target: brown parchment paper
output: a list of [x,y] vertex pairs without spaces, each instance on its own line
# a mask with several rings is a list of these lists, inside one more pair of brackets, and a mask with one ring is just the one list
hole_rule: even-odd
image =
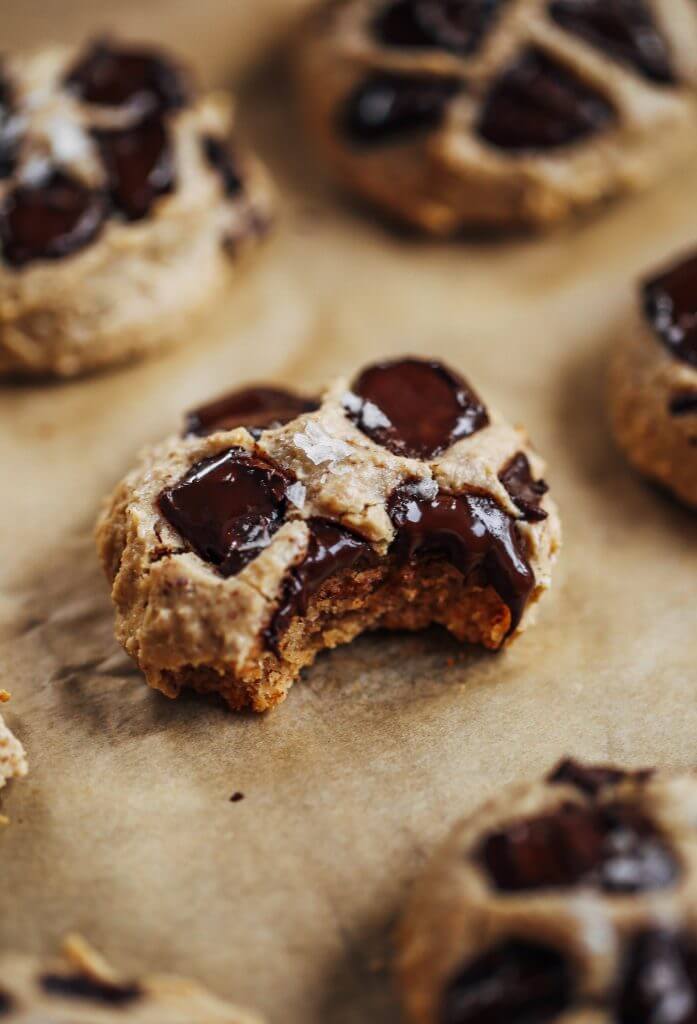
[[[604,420],[603,391],[607,351],[637,272],[697,239],[697,167],[685,168],[660,188],[547,239],[433,245],[399,238],[344,201],[323,178],[300,135],[282,77],[259,81],[244,98],[248,131],[274,170],[284,198],[280,232],[189,346],[155,361],[67,385],[0,388],[0,684],[14,695],[2,711],[28,749],[32,773],[6,790],[1,807],[13,822],[0,832],[0,946],[48,952],[66,930],[79,930],[124,968],[185,972],[282,1024],[338,1024],[399,1019],[387,972],[390,928],[406,886],[454,819],[513,779],[533,778],[564,754],[683,768],[697,764],[696,520],[634,477],[613,449]],[[566,545],[538,625],[500,657],[461,649],[437,631],[418,636],[372,636],[321,658],[278,710],[264,717],[233,716],[214,703],[188,697],[174,703],[148,690],[113,640],[111,605],[93,553],[91,531],[99,500],[130,465],[138,448],[177,427],[182,409],[231,385],[266,377],[308,389],[377,357],[406,351],[442,356],[463,370],[486,398],[526,425],[550,464],[549,479],[562,510]],[[277,26],[301,5],[200,3],[121,4],[128,28],[159,28],[210,73],[209,52],[226,75],[250,53],[215,24]],[[9,15],[13,43],[49,35],[59,6],[71,31],[105,18],[110,5],[31,3]]]

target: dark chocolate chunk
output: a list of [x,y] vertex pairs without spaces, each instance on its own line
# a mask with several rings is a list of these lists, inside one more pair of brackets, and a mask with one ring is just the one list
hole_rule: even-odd
[[128,220],[137,220],[146,217],[157,197],[171,192],[175,185],[174,159],[167,129],[159,116],[153,116],[127,129],[114,131],[99,131],[95,133],[107,174],[111,199],[115,208]]
[[373,21],[373,31],[377,39],[385,45],[409,48],[438,48],[463,56],[471,55],[478,49],[499,10],[508,0],[393,0]]
[[677,417],[697,414],[697,390],[694,391],[686,390],[674,394],[671,398],[669,405],[669,410],[672,415]]
[[311,597],[315,594],[329,577],[336,573],[356,567],[359,563],[364,566],[371,564],[374,559],[373,549],[368,541],[338,523],[322,518],[313,518],[307,521],[310,532],[308,548],[302,562],[292,568],[285,582],[279,604],[273,615],[265,634],[267,640],[272,649],[277,650],[279,640],[293,616],[305,614]]
[[243,183],[239,168],[229,142],[212,135],[205,135],[202,140],[203,149],[206,160],[219,176],[222,183],[224,194],[229,198],[234,198],[242,192]]
[[650,80],[663,84],[671,84],[675,82],[668,43],[658,29],[650,11],[644,0],[553,0],[549,8],[551,17],[564,29],[579,36],[615,59],[629,65]]
[[181,70],[156,51],[149,49],[118,47],[104,41],[97,41],[69,72],[65,80],[66,87],[88,103],[103,106],[120,107],[126,105],[135,107],[142,114],[179,108],[186,104],[189,90]]
[[51,996],[72,999],[78,999],[99,1002],[119,1007],[124,1007],[138,1000],[144,994],[140,986],[134,983],[120,983],[101,980],[82,974],[69,975],[51,974],[45,974],[40,978],[40,983],[44,991]]
[[616,1021],[621,1024],[697,1024],[697,943],[694,937],[660,930],[650,930],[638,934],[633,940],[628,951],[616,1009]]
[[204,560],[215,565],[223,576],[236,575],[266,547],[283,522],[287,505],[286,490],[290,480],[283,471],[271,463],[240,448],[230,448],[193,466],[179,482],[162,491],[158,501],[161,512],[169,522]]
[[604,788],[615,785],[628,778],[641,782],[649,781],[653,773],[652,769],[629,771],[609,766],[596,766],[586,765],[569,758],[561,761],[548,777],[548,781],[554,784],[567,784],[573,786],[589,796],[595,796]]
[[573,981],[570,966],[560,953],[548,946],[520,940],[511,940],[492,949],[467,966],[451,980],[443,994],[439,1016],[439,1024],[542,1024],[554,1020],[569,1007],[573,994]]
[[617,803],[600,806],[586,806],[567,802],[554,812],[516,822],[484,839],[476,856],[498,889],[504,892],[517,892],[584,885],[610,893],[635,893],[661,889],[670,886],[678,876],[678,864],[667,843],[651,821],[630,805]]
[[264,429],[283,425],[303,413],[315,410],[318,406],[318,402],[285,389],[260,386],[252,386],[235,391],[187,413],[185,434],[207,435],[217,430],[230,430],[241,425],[257,433]]
[[594,88],[580,79],[570,70],[540,50],[530,48],[495,81],[485,101],[477,129],[480,136],[495,147],[510,151],[525,151],[556,148],[577,142],[608,127],[615,119],[616,113],[611,103]]
[[516,522],[490,497],[476,493],[465,493],[458,495],[439,494],[432,498],[424,497],[419,493],[418,485],[406,484],[396,489],[390,497],[387,510],[397,533],[390,550],[400,559],[410,559],[419,554],[433,554],[445,558],[465,577],[475,573],[482,584],[492,586],[511,611],[511,629],[516,628],[535,583],[534,573],[527,560],[522,541],[516,529]]
[[97,237],[107,216],[107,203],[102,192],[92,190],[61,172],[55,170],[45,183],[36,186],[20,185],[7,194],[0,210],[0,238],[5,261],[13,266],[20,267],[37,260],[56,260],[81,250]]
[[448,103],[462,87],[460,80],[452,76],[439,76],[431,74],[404,74],[375,72],[361,82],[348,97],[339,112],[340,129],[351,142],[367,146],[394,142],[439,127],[443,120]]
[[643,285],[643,299],[645,314],[660,339],[675,357],[697,368],[697,252],[688,258],[672,266],[665,272]]
[[352,386],[352,392],[362,402],[347,401],[346,406],[348,416],[366,435],[395,454],[427,460],[441,453],[456,441],[469,436],[489,424],[488,415],[482,402],[467,382],[438,362],[415,359],[404,359],[392,362],[379,363],[365,369]]
[[13,1007],[13,1001],[9,994],[0,989],[0,1015],[9,1014]]
[[515,504],[523,514],[524,519],[531,522],[538,522],[547,518],[548,513],[540,507],[541,500],[550,489],[544,480],[534,480],[529,462],[524,452],[519,452],[510,461],[499,474],[499,478]]

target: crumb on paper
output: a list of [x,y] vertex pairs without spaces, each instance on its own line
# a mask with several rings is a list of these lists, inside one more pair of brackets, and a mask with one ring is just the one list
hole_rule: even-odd
[[8,691],[4,689],[0,689],[0,703],[7,703],[11,699],[11,695]]
[[244,795],[241,791],[236,791],[230,796],[229,801],[234,803],[239,802],[244,799]]

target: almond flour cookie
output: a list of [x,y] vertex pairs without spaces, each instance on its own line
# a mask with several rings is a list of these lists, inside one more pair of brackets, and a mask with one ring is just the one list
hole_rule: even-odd
[[618,443],[633,466],[646,476],[667,488],[686,504],[697,509],[697,256],[695,252],[642,284],[630,317],[619,339],[612,361],[610,376],[610,407],[612,426]]
[[497,226],[505,229],[548,225],[598,201],[648,184],[692,149],[697,117],[697,9],[691,0],[335,0],[308,24],[299,52],[299,87],[308,125],[329,164],[345,184],[398,219],[431,234],[447,235],[469,226]]
[[590,767],[567,760],[541,784],[515,787],[456,826],[413,893],[399,932],[398,975],[407,1011],[418,1024],[693,1024],[697,1014],[697,777]]
[[185,71],[166,56],[152,49],[101,41],[82,51],[52,48],[24,57],[6,57],[0,66],[0,373],[71,375],[124,360],[186,335],[192,317],[207,305],[228,279],[240,250],[259,239],[269,225],[271,202],[267,177],[255,159],[241,150],[234,139],[235,123],[231,102],[226,94],[198,95]]
[[497,650],[529,624],[534,606],[547,588],[560,537],[558,515],[542,478],[544,466],[521,429],[514,428],[485,405],[465,380],[437,362],[407,359],[367,367],[351,384],[339,379],[318,400],[267,389],[247,389],[189,415],[186,435],[147,451],[107,502],[97,528],[98,546],[116,604],[118,638],[143,671],[149,684],[174,698],[185,687],[220,693],[232,708],[268,709],[283,700],[293,681],[321,650],[346,643],[367,629],[419,629],[438,622],[458,639]]
[[6,783],[14,778],[26,776],[28,769],[25,752],[22,745],[8,728],[0,714],[0,790],[4,787]]
[[46,962],[33,957],[0,953],[0,1019],[8,1024],[111,1024],[125,1020],[132,1024],[260,1024],[259,1018],[218,999],[194,982],[171,976],[158,976],[138,980],[121,977],[81,939],[73,937],[65,941],[62,957]]

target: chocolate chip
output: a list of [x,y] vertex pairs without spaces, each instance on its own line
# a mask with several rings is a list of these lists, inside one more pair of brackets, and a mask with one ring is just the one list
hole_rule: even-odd
[[286,490],[290,481],[284,472],[271,463],[240,448],[231,448],[193,466],[179,482],[161,492],[158,501],[161,512],[178,533],[188,542],[200,557],[216,566],[222,575],[227,577],[238,573],[269,544],[273,535],[283,523],[286,507]]
[[113,206],[128,220],[138,220],[146,217],[157,197],[172,192],[175,184],[174,158],[166,127],[159,116],[153,116],[129,128],[116,131],[99,131],[95,134],[106,169]]
[[0,989],[0,1015],[9,1014],[13,1007],[13,1001],[8,993],[7,993]]
[[136,107],[141,114],[180,108],[188,101],[188,88],[181,71],[155,50],[118,47],[104,41],[97,41],[70,71],[65,80],[66,87],[86,102],[96,105],[118,107],[126,105]]
[[511,497],[514,503],[521,511],[525,520],[532,522],[538,522],[547,518],[548,513],[539,506],[543,497],[550,489],[544,480],[534,480],[529,462],[524,452],[518,452],[503,469],[499,475],[499,479]]
[[210,165],[220,177],[225,195],[229,198],[237,197],[242,189],[243,181],[229,142],[212,135],[203,136],[202,144],[204,155]]
[[107,214],[107,204],[102,193],[92,190],[61,172],[55,170],[45,183],[35,186],[18,186],[7,195],[0,211],[0,236],[5,262],[17,267],[39,260],[56,260],[81,250],[99,234]]
[[554,812],[534,818],[524,819],[486,837],[475,855],[500,892],[517,892],[584,885],[610,893],[636,893],[666,888],[674,882],[678,874],[678,864],[665,841],[652,822],[630,805],[619,803],[590,807],[567,802]]
[[388,512],[397,533],[390,550],[399,559],[412,559],[418,554],[440,556],[448,561],[467,578],[476,573],[477,582],[484,586],[491,585],[511,611],[511,630],[516,627],[535,584],[534,573],[528,562],[514,520],[490,497],[474,493],[455,495],[439,494],[434,497],[426,497],[419,493],[419,484],[406,484],[396,489],[388,501]]
[[243,426],[255,432],[285,424],[305,412],[313,411],[319,406],[316,401],[297,394],[286,389],[258,386],[237,390],[187,413],[185,433],[203,436],[218,430],[228,430]]
[[486,99],[477,129],[480,136],[495,147],[511,151],[521,151],[556,148],[577,142],[608,127],[615,119],[616,113],[611,103],[592,87],[582,81],[571,71],[540,50],[530,48],[495,81]]
[[[433,458],[458,440],[470,435],[489,424],[488,415],[482,402],[467,382],[438,362],[415,359],[375,364],[363,371],[353,385],[346,407],[349,418],[369,437],[395,454],[422,459]],[[353,402],[353,396],[359,396],[360,402]]]
[[143,996],[143,991],[138,984],[109,982],[84,975],[70,975],[44,974],[39,981],[43,989],[48,995],[56,997],[81,999],[100,1002],[119,1007],[131,1004]]
[[549,8],[551,17],[564,29],[579,36],[618,60],[634,68],[647,78],[660,84],[673,84],[674,80],[668,43],[658,30],[650,11],[643,0],[553,0]]
[[670,267],[667,271],[643,285],[643,299],[645,314],[663,343],[675,357],[697,368],[697,253],[687,259]]
[[443,995],[438,1024],[544,1024],[555,1019],[569,1007],[573,993],[573,982],[570,966],[556,950],[536,943],[519,940],[511,940],[489,951],[459,972],[448,985]]
[[669,408],[670,413],[674,416],[680,417],[680,416],[697,414],[697,391],[693,391],[685,390],[674,394],[670,399]]
[[634,771],[628,771],[609,766],[595,766],[585,765],[572,759],[565,759],[549,774],[548,781],[553,784],[567,784],[590,796],[595,796],[602,790],[607,787],[616,785],[628,778],[641,782],[649,781],[653,773],[653,769],[646,769]]
[[367,146],[393,142],[436,128],[442,123],[448,103],[461,88],[460,80],[452,76],[438,76],[430,74],[401,74],[376,72],[361,82],[348,97],[340,111],[340,129],[354,143]]
[[697,943],[693,937],[659,930],[650,930],[637,934],[628,951],[616,1009],[616,1020],[621,1024],[697,1024]]
[[373,22],[373,31],[377,39],[385,45],[409,48],[438,48],[463,56],[470,55],[478,49],[499,10],[508,0],[397,0],[388,5]]

